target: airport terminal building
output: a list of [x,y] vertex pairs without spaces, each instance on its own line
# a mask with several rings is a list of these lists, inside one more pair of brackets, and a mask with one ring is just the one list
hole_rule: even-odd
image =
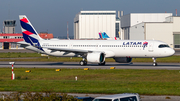
[[4,27],[3,25],[3,29],[4,29],[2,33],[0,33],[0,49],[24,49],[19,46],[21,45],[16,44],[16,42],[23,41],[23,37],[21,33],[15,33],[15,29],[16,23],[15,25],[16,21],[14,20],[5,20],[3,23]]

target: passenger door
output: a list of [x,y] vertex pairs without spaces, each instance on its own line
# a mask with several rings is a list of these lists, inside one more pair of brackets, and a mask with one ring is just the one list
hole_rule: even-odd
[[154,41],[150,42],[149,41],[148,50],[149,52],[153,52]]

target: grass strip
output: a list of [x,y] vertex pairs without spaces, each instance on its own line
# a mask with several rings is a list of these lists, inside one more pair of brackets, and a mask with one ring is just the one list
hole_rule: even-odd
[[[104,69],[98,69],[85,71],[82,69],[62,69],[62,71],[58,72],[54,71],[56,70],[51,68],[47,69],[41,68],[31,68],[32,73],[25,73],[26,68],[15,68],[14,71],[16,78],[15,80],[10,80],[11,76],[11,68],[1,68],[0,71],[0,91],[20,91],[25,92],[30,91],[39,92],[43,90],[44,89],[53,89],[54,92],[69,93],[101,93],[105,94],[126,93],[136,93],[148,95],[180,95],[180,71],[178,70],[147,70],[119,69],[112,70]],[[79,80],[75,81],[75,80],[75,76],[77,76]]]

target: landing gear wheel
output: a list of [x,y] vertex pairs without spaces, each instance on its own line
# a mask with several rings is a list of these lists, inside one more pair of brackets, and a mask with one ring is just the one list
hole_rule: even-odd
[[153,58],[153,66],[157,66],[156,60],[157,59],[153,57],[152,60]]
[[84,61],[84,65],[87,65],[87,61]]
[[153,63],[153,66],[157,66],[157,63]]
[[81,66],[86,65],[87,65],[87,61],[85,61],[81,60],[79,63]]
[[99,65],[105,65],[105,60],[103,63],[99,63]]
[[82,60],[78,63],[82,66],[84,65],[84,62]]

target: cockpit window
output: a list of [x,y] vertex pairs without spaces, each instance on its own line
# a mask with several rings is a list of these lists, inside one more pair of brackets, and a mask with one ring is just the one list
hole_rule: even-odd
[[157,47],[162,48],[169,47],[169,46],[165,44],[162,44]]

